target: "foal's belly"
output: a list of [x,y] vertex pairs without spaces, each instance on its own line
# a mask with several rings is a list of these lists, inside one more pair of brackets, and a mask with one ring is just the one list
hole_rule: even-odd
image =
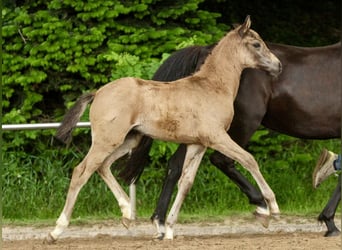
[[162,120],[160,121],[154,121],[146,122],[134,128],[136,130],[155,139],[172,142],[190,144],[199,143],[198,134],[195,128],[190,125],[194,123],[190,122],[186,124],[183,123],[178,120]]
[[186,119],[180,119],[182,120],[176,118],[172,119],[171,118],[167,119],[145,120],[133,128],[136,130],[155,139],[156,139],[178,143],[191,144],[199,144],[207,146],[208,143],[220,132],[225,129],[221,126],[218,126],[222,123],[215,120],[215,121],[205,120],[189,117]]

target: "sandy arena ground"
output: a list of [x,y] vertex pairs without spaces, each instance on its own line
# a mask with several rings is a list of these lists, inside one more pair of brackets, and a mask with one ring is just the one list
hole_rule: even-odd
[[[260,224],[251,217],[235,218],[230,217],[221,222],[215,223],[193,223],[179,224],[175,226],[175,239],[171,241],[167,240],[162,241],[151,239],[155,231],[153,225],[148,222],[136,222],[128,231],[116,221],[103,221],[90,224],[74,226],[72,224],[55,244],[49,245],[43,244],[43,240],[47,233],[53,229],[53,226],[46,227],[38,226],[12,226],[8,225],[3,227],[2,236],[2,249],[15,250],[27,249],[32,250],[38,250],[45,249],[50,250],[93,249],[97,250],[102,249],[110,250],[111,249],[144,250],[167,249],[196,250],[204,249],[208,250],[231,249],[261,249],[284,250],[289,249],[293,250],[306,249],[314,250],[325,249],[333,250],[341,249],[341,237],[333,237],[327,238],[323,236],[326,230],[325,225],[321,225],[314,219],[304,219],[300,217],[286,216],[282,216],[278,221],[272,220],[268,229],[263,228]],[[341,219],[337,218],[336,221],[337,226],[341,229]]]

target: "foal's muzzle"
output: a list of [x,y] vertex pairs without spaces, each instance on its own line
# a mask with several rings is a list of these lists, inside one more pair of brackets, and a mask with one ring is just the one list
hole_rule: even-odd
[[275,77],[277,77],[282,71],[282,65],[280,61],[279,60],[277,67],[275,67],[275,69],[270,71],[270,74]]
[[270,64],[266,64],[268,65],[264,67],[264,71],[265,69],[271,76],[276,77],[282,72],[282,65],[280,61]]

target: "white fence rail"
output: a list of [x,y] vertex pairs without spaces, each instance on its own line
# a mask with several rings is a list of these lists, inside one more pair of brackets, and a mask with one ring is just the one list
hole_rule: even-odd
[[[8,124],[2,125],[2,130],[29,130],[44,129],[48,129],[57,128],[62,124],[60,123],[38,123],[34,124]],[[81,127],[85,128],[90,126],[90,122],[78,122],[77,125],[77,127]]]
[[[6,131],[17,130],[27,130],[48,129],[53,129],[57,128],[62,124],[60,123],[37,123],[35,124],[3,124],[2,126],[2,130],[8,130]],[[131,206],[131,210],[132,218],[136,218],[136,188],[135,184],[131,184],[129,188],[129,193]],[[90,122],[78,122],[76,127],[82,128],[86,128],[90,127]]]

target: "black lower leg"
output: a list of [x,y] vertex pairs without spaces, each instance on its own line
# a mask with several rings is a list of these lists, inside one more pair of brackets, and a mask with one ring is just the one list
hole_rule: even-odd
[[228,158],[222,154],[216,151],[210,156],[210,160],[213,165],[214,165],[219,169],[227,176],[239,187],[242,192],[246,194],[249,200],[249,203],[252,204],[262,207],[267,208],[267,204],[262,195],[260,191],[256,188],[236,169],[234,165],[234,161]]
[[341,199],[341,176],[340,174],[338,183],[334,191],[332,196],[318,218],[318,220],[322,222],[323,220],[326,225],[328,230],[325,235],[325,236],[329,237],[330,236],[335,236],[340,234],[340,231],[336,226],[334,222],[334,218],[336,211],[336,210]]
[[158,220],[161,225],[165,224],[166,215],[173,191],[181,175],[186,152],[186,145],[181,144],[177,150],[171,158],[168,164],[168,172],[165,180],[163,186],[156,208],[150,220]]

